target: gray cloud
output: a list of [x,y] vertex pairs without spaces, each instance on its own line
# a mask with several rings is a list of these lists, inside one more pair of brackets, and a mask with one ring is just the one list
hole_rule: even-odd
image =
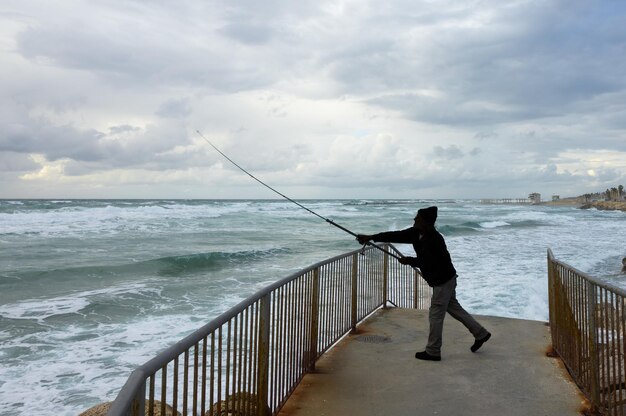
[[258,24],[244,24],[246,25],[230,23],[219,31],[226,36],[237,40],[243,43],[253,45],[259,45],[267,43],[272,38],[273,34],[271,29],[264,25]]
[[8,152],[22,154],[40,154],[50,161],[70,159],[83,166],[80,172],[85,172],[84,168],[91,162],[96,169],[145,166],[150,165],[152,169],[159,169],[163,167],[162,163],[169,163],[169,168],[186,166],[192,159],[179,154],[162,154],[178,146],[188,145],[189,139],[183,125],[177,122],[163,123],[149,127],[145,130],[135,126],[126,125],[110,127],[108,134],[94,130],[82,130],[70,125],[55,126],[43,120],[24,119],[21,123],[13,123],[6,126],[0,137],[0,152]]
[[185,99],[171,99],[161,104],[156,114],[162,117],[167,118],[182,118],[186,117],[190,115],[192,111],[189,101]]
[[[43,62],[49,61],[58,66],[95,73],[108,84],[134,89],[139,85],[153,86],[158,85],[182,85],[229,91],[258,87],[270,83],[272,78],[259,63],[253,47],[235,47],[216,34],[211,26],[197,26],[190,29],[177,23],[171,28],[160,26],[162,15],[154,21],[144,20],[142,8],[141,15],[118,15],[113,19],[97,19],[83,20],[73,16],[61,16],[56,20],[46,20],[21,32],[17,40],[18,50],[26,59]],[[192,47],[184,46],[191,37],[205,40],[197,43]],[[241,58],[236,62],[225,57],[232,53],[239,54]]]
[[[159,175],[155,187],[171,172],[171,181],[216,181],[241,177],[193,133],[199,128],[217,140],[226,152],[248,168],[280,183],[326,188],[329,196],[346,196],[347,189],[367,193],[427,190],[455,198],[462,189],[475,196],[479,189],[501,191],[503,180],[520,190],[539,184],[572,189],[625,179],[626,167],[617,156],[626,153],[625,25],[626,7],[619,2],[551,1],[447,1],[429,2],[397,0],[385,3],[215,1],[150,2],[77,2],[70,8],[27,1],[8,3],[0,17],[0,34],[4,40],[0,52],[0,170],[11,189],[19,189],[21,172],[34,172],[47,163],[57,163],[54,170],[73,179],[118,171],[124,177]],[[594,152],[608,159],[600,163],[585,156]]]
[[5,172],[16,173],[20,174],[35,169],[39,166],[31,158],[26,155],[21,153],[9,152],[0,152],[0,172]]
[[121,134],[126,133],[135,133],[141,130],[137,127],[132,126],[128,125],[120,125],[118,126],[113,126],[109,128],[109,133],[113,135]]
[[435,157],[440,159],[449,160],[459,159],[464,157],[464,153],[460,148],[455,145],[452,145],[447,147],[437,146],[433,147],[433,153]]
[[[394,26],[383,39],[366,43],[367,47],[350,49],[352,54],[338,55],[334,73],[347,89],[380,93],[368,102],[401,111],[413,120],[448,125],[479,126],[552,117],[577,110],[576,105],[607,93],[624,90],[625,82],[622,76],[626,64],[622,58],[626,29],[616,18],[609,18],[608,26],[598,23],[606,11],[594,4],[576,2],[565,5],[558,3],[519,2],[515,4],[491,4],[492,17],[481,23],[482,27],[462,26],[452,27],[428,34],[429,25],[423,28],[425,36],[416,36],[424,23],[420,20]],[[433,90],[441,93],[435,97],[409,93],[387,93],[385,89],[394,91],[411,90]],[[443,21],[457,18],[453,10],[449,15],[441,14],[432,18]]]
[[35,120],[25,120],[25,123],[12,123],[8,125],[0,137],[0,151],[4,151],[20,153],[44,153],[49,160],[56,160],[64,158],[72,158],[82,160],[96,160],[101,157],[96,144],[102,134],[96,131],[78,131],[70,126],[53,126],[44,122]]

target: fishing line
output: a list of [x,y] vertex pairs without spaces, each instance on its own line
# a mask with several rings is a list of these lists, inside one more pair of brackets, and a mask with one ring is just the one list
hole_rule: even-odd
[[[292,199],[265,183],[250,173],[225,154],[211,142],[197,129],[196,133],[221,155],[240,170],[259,183],[290,202],[332,225],[348,233],[357,238],[357,234],[329,219],[317,213],[298,202]],[[367,245],[370,245],[399,260],[401,257],[383,248],[372,242],[368,242]]]

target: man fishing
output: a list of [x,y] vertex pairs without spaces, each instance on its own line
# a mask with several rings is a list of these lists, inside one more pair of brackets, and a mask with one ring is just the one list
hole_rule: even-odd
[[205,137],[197,130],[199,136],[232,164],[265,187],[310,213],[338,228],[355,236],[361,244],[365,244],[372,240],[382,242],[404,243],[413,244],[417,257],[399,257],[374,244],[375,248],[381,250],[398,259],[401,263],[420,268],[423,277],[433,289],[429,314],[430,329],[428,342],[425,351],[415,353],[417,359],[424,360],[441,361],[440,351],[442,342],[443,323],[446,312],[450,313],[453,317],[463,323],[475,337],[475,341],[470,350],[475,353],[492,335],[469,315],[457,301],[455,292],[456,286],[456,271],[453,266],[442,235],[435,230],[434,226],[437,216],[437,207],[431,207],[419,210],[415,220],[414,226],[403,231],[385,232],[373,235],[358,235],[329,219],[324,217],[278,191],[254,176],[231,159]]
[[434,227],[437,216],[437,206],[419,209],[415,218],[413,227],[398,231],[384,232],[372,235],[358,234],[357,239],[360,244],[366,244],[370,241],[408,244],[412,244],[417,257],[402,257],[399,262],[419,268],[423,277],[433,290],[429,312],[429,336],[425,350],[415,354],[415,358],[422,360],[441,361],[441,351],[443,324],[446,312],[459,321],[471,332],[475,339],[474,343],[470,348],[472,352],[476,352],[492,335],[468,313],[463,308],[456,298],[457,274],[452,262],[443,237]]

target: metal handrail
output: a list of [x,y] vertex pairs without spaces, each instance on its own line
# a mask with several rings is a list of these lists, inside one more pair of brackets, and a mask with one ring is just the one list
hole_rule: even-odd
[[[153,414],[160,409],[162,414],[214,415],[229,409],[252,415],[272,415],[277,413],[305,374],[315,369],[315,361],[345,334],[356,329],[357,324],[388,301],[398,306],[422,309],[428,308],[431,290],[414,268],[401,264],[390,254],[368,248],[354,251],[320,262],[269,285],[219,316],[133,371],[107,413],[111,416]],[[394,246],[388,245],[388,250],[400,254]]]
[[602,413],[612,415],[622,415],[626,413],[626,347],[625,342],[626,316],[625,311],[626,291],[590,276],[554,258],[552,251],[548,249],[548,268],[550,315],[550,324],[553,349],[558,353],[575,381],[591,402],[593,409]]

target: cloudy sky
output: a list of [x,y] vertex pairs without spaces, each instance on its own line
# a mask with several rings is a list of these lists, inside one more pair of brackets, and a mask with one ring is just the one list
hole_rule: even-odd
[[472,1],[421,0],[355,1],[259,1],[3,0],[0,6],[0,198],[270,198],[277,197],[234,167],[206,143],[196,130],[251,173],[293,198],[454,198],[525,197],[531,192],[572,196],[626,184],[626,2],[574,0]]

